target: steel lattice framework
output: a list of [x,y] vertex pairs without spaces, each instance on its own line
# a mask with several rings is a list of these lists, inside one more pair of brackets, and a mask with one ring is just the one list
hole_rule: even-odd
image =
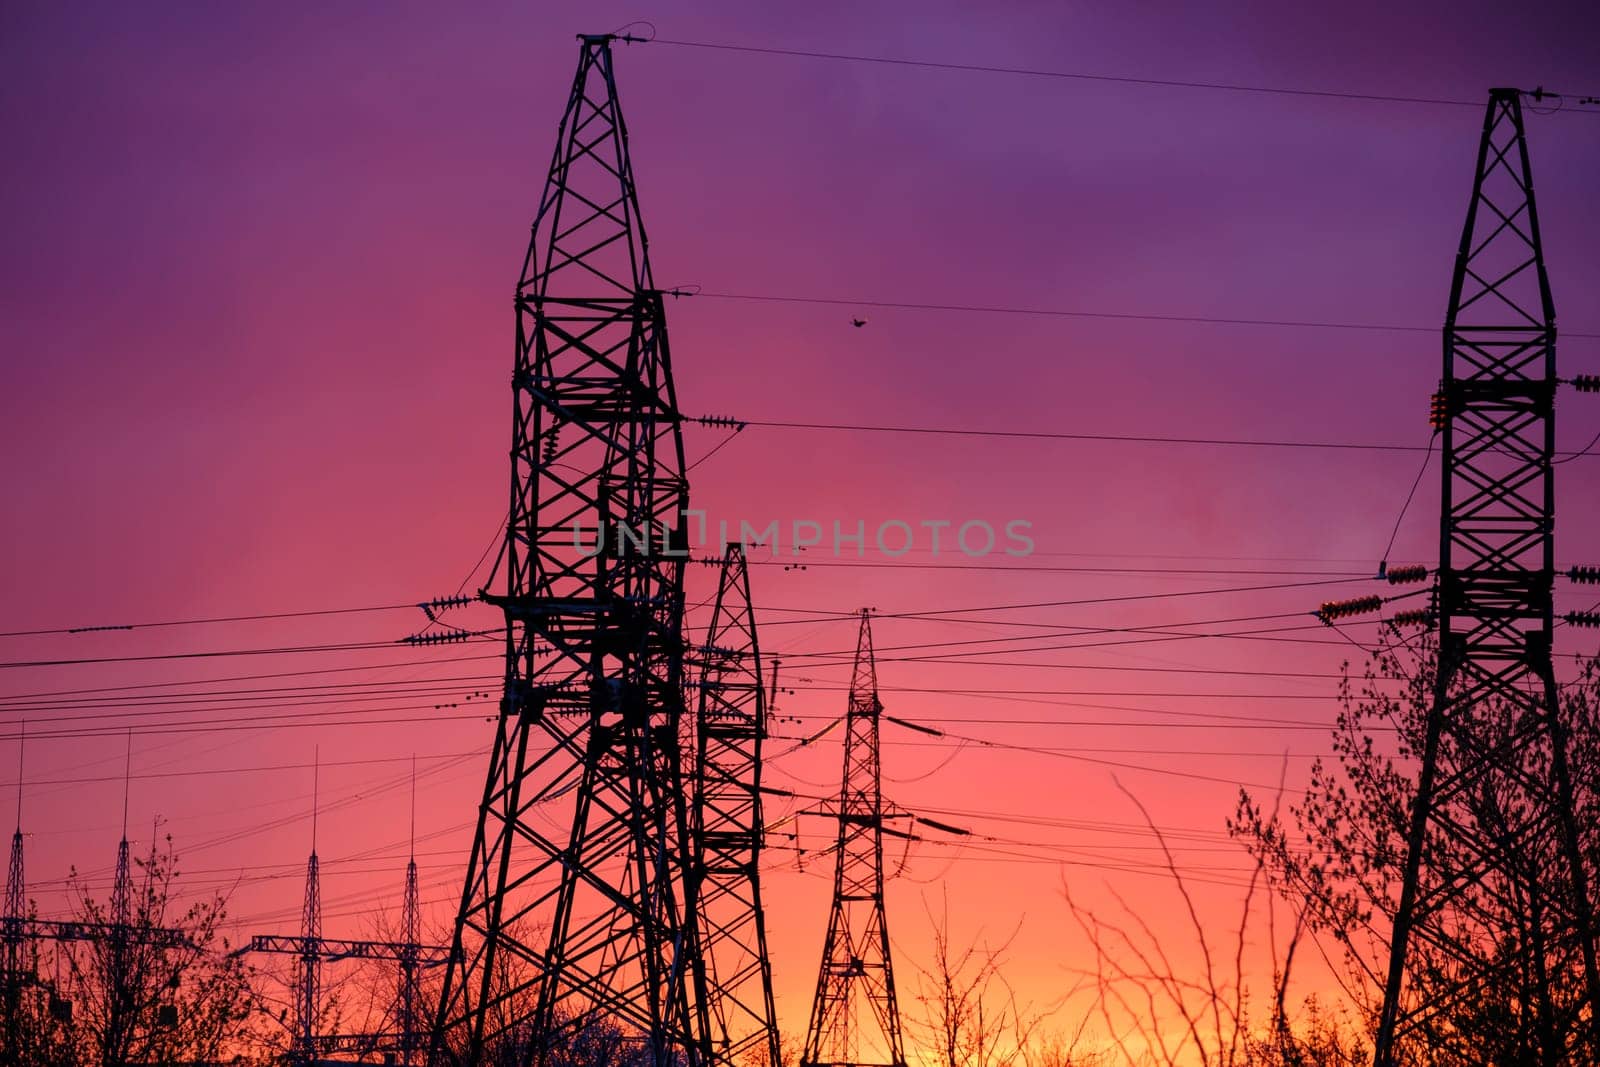
[[904,1067],[906,1061],[896,996],[884,902],[883,836],[886,831],[881,789],[879,729],[882,706],[878,695],[869,612],[863,609],[846,716],[843,776],[837,811],[836,869],[829,923],[802,1060],[803,1067]]
[[399,959],[401,980],[397,991],[396,1020],[401,1067],[411,1067],[414,1052],[422,1041],[417,1010],[419,995],[419,968],[424,959],[424,949],[421,944],[420,907],[417,866],[413,855],[408,859],[403,894],[401,940]]
[[694,688],[698,689],[692,837],[694,846],[690,900],[704,965],[704,981],[696,991],[697,1025],[708,1062],[719,1065],[748,1064],[753,1053],[769,1065],[781,1062],[759,875],[764,836],[761,784],[762,747],[767,731],[767,707],[754,611],[750,600],[748,568],[742,545],[727,550],[704,643],[693,649]]
[[[425,1041],[417,1016],[420,967],[441,965],[450,959],[446,948],[421,944],[417,870],[414,858],[407,863],[400,941],[338,939],[321,937],[321,900],[318,862],[314,852],[308,863],[301,931],[298,935],[257,935],[235,952],[295,956],[293,984],[294,997],[290,1059],[306,1063],[328,1054],[394,1052],[402,1065],[410,1065]],[[394,1031],[329,1035],[317,1033],[322,965],[346,960],[379,960],[399,963]]]
[[1425,738],[1375,1053],[1378,1067],[1391,1067],[1407,1048],[1424,1048],[1440,1062],[1456,1062],[1453,1016],[1462,1005],[1496,1000],[1495,983],[1514,982],[1533,993],[1504,1023],[1519,1063],[1574,1063],[1574,1044],[1600,1008],[1591,904],[1577,837],[1567,745],[1552,666],[1553,582],[1555,315],[1543,257],[1519,91],[1491,91],[1468,213],[1455,266],[1444,333],[1442,506],[1437,617],[1439,668]]
[[610,36],[585,36],[515,299],[517,324],[510,512],[505,543],[506,592],[482,597],[504,611],[507,632],[504,695],[454,936],[459,958],[447,968],[432,1045],[434,1059],[478,1064],[492,1054],[547,1062],[595,1019],[642,1039],[657,1065],[695,1057],[689,975],[699,964],[684,901],[688,817],[680,738],[684,716],[683,577],[687,486],[661,294],[653,282],[614,75]]
[[302,913],[302,934],[285,947],[296,956],[292,1020],[293,1030],[290,1058],[295,1061],[309,1063],[317,1058],[316,1034],[321,995],[321,967],[324,947],[321,935],[321,905],[319,859],[314,847],[308,858]]
[[20,826],[20,796],[18,822],[12,838],[5,894],[4,911],[0,918],[0,999],[0,1008],[5,1014],[5,1039],[8,1048],[17,1048],[19,1040],[17,1028],[22,990],[28,978],[30,955],[28,951],[28,920],[24,896],[25,892],[23,836]]

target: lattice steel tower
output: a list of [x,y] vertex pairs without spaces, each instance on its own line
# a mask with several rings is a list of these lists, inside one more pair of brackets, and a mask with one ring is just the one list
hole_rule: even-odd
[[24,861],[24,841],[21,823],[23,792],[23,738],[19,736],[16,826],[11,841],[3,911],[0,915],[0,1011],[4,1012],[4,1037],[7,1049],[17,1049],[20,1044],[19,1015],[23,990],[31,961],[26,941],[27,913]]
[[412,848],[405,873],[401,926],[400,959],[400,979],[397,991],[396,1016],[401,1067],[411,1067],[414,1053],[423,1043],[417,1009],[419,998],[419,973],[422,957],[418,872],[414,854],[415,824],[415,771],[413,766]]
[[802,1061],[803,1067],[854,1067],[865,1065],[904,1067],[905,1058],[885,915],[883,857],[884,814],[881,793],[879,723],[882,707],[878,696],[869,612],[863,609],[846,718],[843,777],[837,812],[836,869],[828,929]]
[[320,865],[317,850],[317,829],[320,793],[320,751],[315,756],[311,850],[308,857],[303,898],[301,931],[296,947],[290,1062],[311,1063],[316,1061],[319,1051],[316,1040],[321,994],[321,969],[323,957]]
[[767,703],[745,555],[741,546],[729,546],[704,642],[693,650],[697,698],[690,906],[704,963],[704,984],[696,990],[697,1024],[707,1062],[719,1065],[747,1064],[754,1053],[773,1066],[781,1062],[759,875],[764,836],[761,785],[762,749],[767,730]]
[[543,1063],[601,1019],[643,1042],[657,1065],[694,1057],[688,975],[697,956],[683,901],[687,816],[680,736],[684,723],[682,596],[687,488],[661,293],[653,282],[614,74],[610,35],[581,37],[579,62],[517,290],[510,515],[504,549],[506,592],[481,596],[504,611],[507,632],[504,693],[454,938],[459,955],[447,968],[433,1042],[434,1056],[476,1064],[499,1053]]
[[[1378,1067],[1390,1067],[1407,1048],[1425,1048],[1442,1063],[1473,1054],[1454,1050],[1453,1014],[1460,1006],[1505,1002],[1496,984],[1512,980],[1533,993],[1500,1027],[1515,1045],[1506,1052],[1520,1063],[1575,1063],[1572,1045],[1600,1014],[1600,973],[1596,969],[1593,916],[1577,835],[1566,739],[1552,666],[1553,578],[1555,315],[1542,251],[1519,92],[1491,90],[1468,213],[1455,266],[1444,333],[1444,378],[1435,412],[1444,425],[1437,628],[1440,665],[1425,737],[1375,1052]],[[1423,974],[1428,996],[1416,990]]]

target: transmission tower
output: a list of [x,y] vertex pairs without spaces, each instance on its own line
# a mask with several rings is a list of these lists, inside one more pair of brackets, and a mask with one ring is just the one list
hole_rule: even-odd
[[[1504,1002],[1494,985],[1513,979],[1534,994],[1504,1026],[1517,1032],[1517,1063],[1575,1063],[1572,1042],[1600,1018],[1600,973],[1596,970],[1595,929],[1579,842],[1566,740],[1552,664],[1553,580],[1555,317],[1542,251],[1519,91],[1492,89],[1444,327],[1444,378],[1434,411],[1443,439],[1440,557],[1436,610],[1439,662],[1406,847],[1406,859],[1375,1048],[1377,1067],[1392,1067],[1408,1047],[1469,1060],[1448,1020],[1463,1005]],[[1412,985],[1427,968],[1432,995],[1420,996]],[[1443,853],[1462,860],[1447,871],[1434,866]],[[1495,917],[1514,915],[1516,930]]]
[[[450,958],[446,947],[419,944],[415,862],[408,863],[401,942],[320,937],[320,920],[320,888],[312,889],[309,863],[301,933],[293,935],[256,934],[237,954],[250,953],[295,956],[293,1032],[291,1057],[299,1061],[336,1053],[370,1054],[392,1052],[404,1065],[418,1061],[417,1050],[425,1043],[417,1021],[418,980],[421,968],[442,965]],[[399,965],[400,983],[395,1011],[397,1026],[393,1032],[325,1035],[317,1033],[316,1007],[321,989],[320,968],[346,960],[393,961]]]
[[[38,987],[48,993],[49,1015],[58,1025],[71,1022],[73,1002],[51,982],[37,975],[37,943],[48,940],[62,946],[80,943],[97,943],[106,946],[108,989],[106,1045],[109,1050],[122,1049],[128,1027],[135,1022],[135,995],[128,977],[130,951],[137,946],[156,950],[195,949],[184,931],[147,925],[148,916],[133,916],[130,847],[126,836],[127,784],[125,779],[124,825],[116,861],[109,921],[88,922],[43,920],[28,915],[24,863],[24,837],[21,824],[23,790],[22,753],[19,746],[17,822],[12,837],[3,912],[0,916],[0,1008],[4,1013],[3,1034],[6,1044],[0,1047],[0,1064],[14,1063],[5,1054],[19,1048],[22,1001],[28,987]],[[176,1025],[177,1018],[174,1004],[157,1004],[156,1025]]]
[[802,1061],[803,1067],[905,1067],[905,1059],[884,907],[883,839],[885,814],[881,794],[879,731],[882,706],[878,696],[869,612],[863,609],[846,718],[843,777],[837,812],[836,869],[829,923]]
[[[290,1062],[303,1064],[316,1063],[320,1056],[336,1053],[370,1054],[378,1051],[391,1052],[409,1066],[419,1042],[415,1018],[419,967],[445,963],[449,957],[445,948],[420,945],[420,924],[414,844],[414,799],[413,804],[412,855],[407,867],[400,942],[323,938],[320,881],[320,863],[317,848],[317,815],[319,786],[314,784],[312,848],[307,863],[300,934],[296,935],[256,935],[233,955],[249,953],[293,956]],[[392,960],[401,966],[396,1011],[397,1029],[391,1033],[320,1035],[318,1031],[323,965],[345,960]]]
[[11,843],[3,913],[0,917],[0,995],[5,1016],[4,1035],[7,1049],[16,1049],[20,1046],[18,1029],[22,992],[30,971],[26,927],[27,918],[25,892],[23,835],[21,831],[23,763],[23,742],[19,738],[17,810],[16,824]]
[[712,1065],[745,1064],[758,1051],[770,1065],[781,1062],[758,870],[764,841],[761,785],[762,747],[767,731],[767,705],[746,561],[742,546],[732,545],[722,563],[718,588],[704,642],[694,650],[695,684],[698,691],[694,782],[692,888],[689,896],[704,961],[705,980],[696,997],[699,1031],[705,1038],[704,1054]]
[[291,1058],[309,1063],[316,1059],[317,1053],[315,1042],[321,987],[321,970],[323,947],[321,933],[321,905],[319,859],[314,844],[307,863],[299,952],[295,970]]
[[[387,1062],[397,1062],[404,1067],[411,1067],[426,1044],[418,1013],[421,968],[447,962],[448,950],[420,943],[420,904],[415,856],[415,761],[413,757],[411,825],[411,848],[405,873],[399,942],[317,939],[316,946],[323,963],[353,958],[394,960],[398,965],[398,979],[393,1014],[395,1024],[393,1031],[313,1036],[311,1042],[321,1054],[347,1053],[363,1056],[383,1052]],[[256,951],[272,951],[271,938],[257,938],[251,942]]]
[[402,941],[400,961],[400,983],[398,991],[396,1017],[399,1036],[399,1051],[402,1067],[411,1067],[414,1052],[418,1049],[420,1034],[417,1015],[417,1006],[419,990],[419,968],[422,962],[422,948],[420,944],[420,907],[417,872],[414,851],[409,859],[406,871],[402,910]]
[[105,1043],[107,1049],[118,1053],[125,1047],[127,1027],[134,1023],[133,991],[129,979],[129,955],[132,930],[132,890],[129,842],[127,838],[128,805],[131,780],[131,734],[130,730],[126,761],[122,834],[118,847],[110,906],[111,923],[107,935],[108,948],[109,998]]
[[506,592],[479,596],[504,610],[507,637],[504,693],[454,936],[432,1043],[433,1053],[476,1065],[518,1041],[532,1040],[532,1050],[505,1052],[539,1063],[598,1023],[645,1042],[656,1065],[697,1059],[689,997],[698,955],[684,906],[688,816],[680,737],[684,719],[682,597],[687,494],[678,409],[671,378],[662,294],[652,278],[614,74],[610,35],[580,37],[579,62],[517,289],[511,499],[504,551]]

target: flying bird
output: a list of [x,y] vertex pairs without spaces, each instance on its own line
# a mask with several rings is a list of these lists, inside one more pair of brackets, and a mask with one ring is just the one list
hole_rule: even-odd
[[853,327],[860,328],[866,325],[867,320],[862,318],[851,318],[851,324]]

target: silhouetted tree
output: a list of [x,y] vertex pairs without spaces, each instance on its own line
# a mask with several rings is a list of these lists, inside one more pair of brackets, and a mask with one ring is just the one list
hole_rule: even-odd
[[[1340,686],[1341,708],[1333,735],[1333,760],[1314,762],[1304,798],[1281,817],[1244,791],[1230,828],[1267,867],[1277,890],[1288,900],[1303,904],[1309,929],[1336,938],[1342,947],[1348,990],[1368,1027],[1376,1019],[1387,964],[1388,932],[1398,905],[1417,764],[1433,694],[1436,651],[1425,638],[1414,649],[1387,634],[1358,679],[1346,668]],[[1465,882],[1453,908],[1428,917],[1412,939],[1407,980],[1410,998],[1440,1009],[1409,1054],[1428,1065],[1542,1063],[1535,1026],[1535,975],[1522,962],[1541,931],[1548,872],[1565,866],[1552,833],[1538,847],[1507,851],[1496,874],[1467,881],[1475,859],[1450,837],[1433,833],[1426,845],[1430,883],[1455,877]],[[1579,825],[1593,894],[1600,839],[1597,784],[1600,780],[1600,661],[1588,658],[1562,696]],[[1561,1062],[1600,1062],[1600,1051],[1585,1043],[1576,944],[1548,945],[1543,958],[1558,991],[1557,1033],[1570,1044]],[[1515,826],[1539,815],[1510,789],[1480,788],[1454,798],[1466,816],[1485,826]],[[1516,726],[1516,708],[1491,702],[1473,709],[1474,720],[1490,741],[1506,738]],[[1471,997],[1454,996],[1464,960],[1495,967],[1492,981],[1476,984]],[[1529,765],[1535,774],[1548,755],[1535,751]]]
[[[20,1046],[7,1062],[52,1067],[94,1067],[232,1059],[258,1047],[256,1003],[243,962],[232,954],[220,930],[227,902],[221,893],[183,905],[176,894],[180,871],[169,836],[135,861],[126,922],[115,926],[110,905],[89,894],[75,870],[69,884],[76,898],[74,919],[104,932],[89,941],[32,943],[29,972],[18,995]],[[176,942],[156,932],[176,930]]]

